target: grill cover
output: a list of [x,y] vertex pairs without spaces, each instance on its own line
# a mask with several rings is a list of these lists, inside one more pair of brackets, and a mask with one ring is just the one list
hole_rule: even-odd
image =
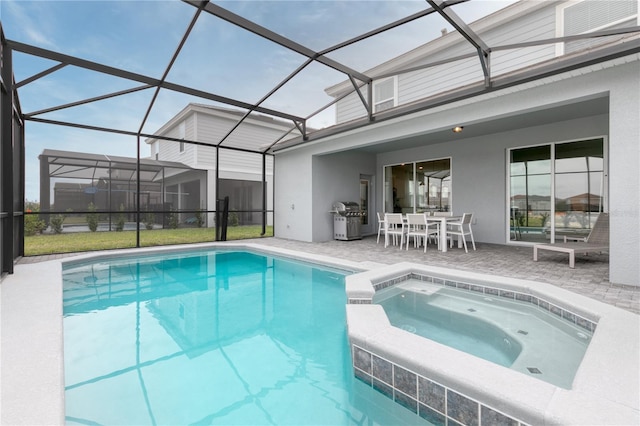
[[332,211],[340,215],[344,216],[359,215],[360,213],[360,209],[359,204],[355,202],[345,201],[338,201],[333,204]]

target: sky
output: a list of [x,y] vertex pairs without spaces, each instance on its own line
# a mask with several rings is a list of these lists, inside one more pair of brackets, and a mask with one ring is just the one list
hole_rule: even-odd
[[[156,78],[162,78],[197,9],[179,0],[160,0],[62,1],[0,0],[0,20],[7,39]],[[305,57],[238,28],[204,12],[199,18],[166,77],[168,81],[249,103],[257,102],[305,61]],[[214,3],[315,51],[323,50],[370,30],[427,8],[425,0],[371,1],[294,1],[249,1],[218,1]],[[42,118],[152,134],[179,112],[190,102],[215,104],[209,101],[161,89],[147,120],[145,115],[155,93],[152,89],[38,115]],[[28,122],[26,126],[26,198],[31,201],[39,199],[39,154],[45,149],[53,149],[130,156],[136,156],[137,142],[136,137]],[[139,83],[67,66],[18,89],[22,112],[28,113],[136,87]],[[442,17],[433,15],[326,55],[331,58],[362,72],[440,36],[442,29],[454,30]],[[306,117],[332,101],[324,89],[347,79],[344,74],[314,62],[262,104],[266,108]],[[515,0],[473,0],[452,8],[464,21],[471,22],[510,4]],[[19,82],[53,66],[57,63],[14,51],[13,60],[15,80]],[[335,111],[331,108],[309,120],[308,126],[319,128],[333,124]],[[142,143],[141,156],[149,156],[149,148]]]

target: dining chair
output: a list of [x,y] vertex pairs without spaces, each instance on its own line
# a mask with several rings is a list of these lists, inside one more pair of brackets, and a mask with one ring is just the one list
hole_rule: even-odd
[[439,241],[439,223],[428,223],[424,213],[419,214],[407,214],[407,233],[406,250],[408,250],[410,239],[413,235],[414,241],[414,247],[419,247],[424,239],[424,251],[426,254],[429,236],[436,236],[438,243]]
[[468,234],[471,238],[473,249],[476,250],[475,243],[471,227],[472,217],[473,219],[473,213],[464,213],[462,217],[459,221],[447,221],[447,238],[450,238],[451,247],[453,247],[453,237],[458,236],[462,241],[466,252],[468,252],[466,241],[466,237]]
[[400,238],[400,248],[402,248],[404,242],[404,238],[406,233],[406,224],[404,221],[401,213],[385,213],[385,225],[386,225],[384,230],[385,234],[385,249],[389,244],[389,240],[391,236],[393,239],[393,245],[397,244],[398,235]]
[[379,242],[381,231],[383,234],[386,227],[386,223],[385,220],[384,215],[379,212],[377,212],[378,225],[377,240],[377,245]]

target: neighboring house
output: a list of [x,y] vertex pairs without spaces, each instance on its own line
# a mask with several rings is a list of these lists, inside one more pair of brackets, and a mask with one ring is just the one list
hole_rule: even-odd
[[[225,135],[234,128],[244,115],[242,111],[197,104],[189,104],[155,133],[159,136],[183,140],[147,139],[151,152],[150,158],[141,159],[141,206],[144,211],[179,211],[179,222],[190,222],[197,210],[216,211],[216,200],[229,196],[229,209],[236,212],[240,224],[262,224],[263,182],[266,186],[266,210],[273,210],[273,155],[260,154],[284,135],[299,134],[291,131],[292,124],[259,114],[252,114],[225,139]],[[136,158],[131,158],[52,150],[44,150],[40,156],[41,166],[41,198],[44,211],[49,211],[49,206],[54,204],[57,211],[86,211],[91,201],[101,211],[118,211],[121,205],[125,211],[134,211],[136,202]],[[214,226],[214,213],[209,213],[206,226]],[[267,225],[273,224],[273,214],[267,214]],[[216,152],[220,155],[220,165],[217,169]],[[222,141],[220,148],[214,147]]]
[[[266,210],[273,210],[273,156],[249,151],[263,151],[290,131],[293,124],[259,114],[252,114],[225,139],[228,134],[245,114],[241,111],[200,104],[190,103],[156,132],[156,135],[203,143],[198,144],[158,139],[147,139],[146,143],[150,145],[152,158],[161,161],[175,161],[197,169],[207,170],[206,179],[198,181],[186,181],[177,183],[168,190],[174,195],[170,199],[175,209],[191,209],[216,210],[216,200],[229,196],[230,210],[237,211],[241,224],[260,224],[263,218],[258,210],[263,210],[263,180],[266,184]],[[183,195],[196,190],[200,192],[199,204],[187,204]],[[272,224],[273,216],[268,214],[268,224]],[[216,172],[218,176],[218,195],[216,191]],[[209,226],[213,226],[212,215],[209,216]],[[219,168],[216,157],[219,151]],[[220,143],[220,149],[215,148]]]
[[[115,212],[121,209],[126,212],[134,212],[139,190],[141,210],[150,212],[168,211],[173,207],[170,203],[175,186],[181,183],[205,180],[207,172],[192,168],[177,162],[160,161],[146,158],[140,159],[139,172],[137,158],[46,149],[39,155],[40,167],[40,206],[42,212],[56,211],[61,212],[87,212],[91,203],[98,212],[110,211]],[[183,198],[186,205],[198,205],[200,197],[199,188],[189,188],[189,196]],[[153,222],[166,225],[167,215],[154,215]],[[134,220],[133,214],[126,220]],[[140,179],[138,188],[138,175]]]
[[[640,210],[640,38],[637,0],[593,1],[520,1],[469,25],[480,42],[489,47],[486,74],[472,45],[455,30],[364,73],[375,79],[370,86],[362,85],[360,95],[354,94],[351,80],[328,88],[327,93],[336,98],[337,126],[341,131],[311,133],[306,140],[285,141],[274,148],[277,164],[275,233],[276,237],[318,242],[333,239],[333,219],[328,212],[335,200],[358,201],[370,212],[451,210],[455,213],[474,212],[474,234],[478,242],[500,244],[529,245],[544,238],[555,238],[555,227],[562,228],[566,224],[556,222],[570,200],[573,207],[611,213],[610,282],[640,286]],[[510,230],[511,207],[514,199],[533,225],[517,241]],[[627,33],[588,39],[565,38],[555,43],[525,43],[635,26]],[[362,230],[371,234],[376,232],[375,214],[370,214]],[[371,119],[365,105],[368,87],[372,87]],[[590,194],[590,201],[573,203],[574,194]],[[435,175],[446,176],[446,185],[438,184]],[[441,62],[452,57],[461,58],[453,62]],[[543,223],[549,233],[539,232]],[[549,200],[562,200],[561,206]]]

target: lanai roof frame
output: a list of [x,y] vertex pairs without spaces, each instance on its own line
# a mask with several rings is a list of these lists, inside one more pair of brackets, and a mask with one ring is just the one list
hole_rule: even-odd
[[[391,118],[477,94],[496,89],[496,82],[491,78],[489,57],[493,51],[523,47],[532,43],[520,43],[507,46],[489,46],[453,11],[452,7],[470,0],[429,0],[424,4],[430,6],[421,11],[322,50],[315,51],[215,4],[207,0],[182,0],[197,9],[161,79],[154,78],[40,48],[11,40],[5,40],[10,49],[60,62],[49,69],[16,83],[14,88],[18,89],[68,65],[72,65],[134,81],[143,84],[132,88],[32,112],[22,114],[25,120],[121,133],[158,137],[142,133],[142,129],[151,110],[158,92],[165,89],[191,95],[243,109],[246,113],[229,133],[213,145],[221,146],[229,135],[254,111],[292,121],[292,130],[298,129],[303,135],[293,143],[303,143],[311,137],[306,123],[310,118],[334,104],[335,100],[305,117],[290,114],[261,106],[264,101],[290,80],[309,63],[318,62],[342,72],[353,87],[349,93],[357,92],[368,113],[366,119],[348,126],[335,126],[315,132],[314,139]],[[371,110],[371,89],[365,97],[360,91],[361,86],[371,85],[373,78],[369,73],[355,70],[339,62],[325,57],[329,53],[431,14],[437,14],[452,25],[478,52],[485,77],[484,88],[469,90],[447,96],[436,102],[430,101],[375,114]],[[307,61],[283,80],[256,103],[249,103],[166,81],[167,75],[196,22],[200,19],[203,11],[307,57]],[[35,116],[48,112],[145,90],[155,87],[155,93],[137,132],[120,131],[114,129],[43,119]],[[599,61],[640,51],[640,43],[637,39],[620,49],[586,55],[579,61],[570,61],[565,65],[554,70],[535,70],[521,78],[500,80],[498,87],[504,87],[538,78],[549,73],[555,73],[582,66],[586,63]],[[536,44],[550,43],[579,38],[602,37],[608,35],[640,32],[640,27],[635,27],[532,42]],[[264,153],[280,143],[276,140],[259,152]],[[460,58],[452,58],[448,61],[454,61]],[[286,138],[289,131],[281,137]]]

